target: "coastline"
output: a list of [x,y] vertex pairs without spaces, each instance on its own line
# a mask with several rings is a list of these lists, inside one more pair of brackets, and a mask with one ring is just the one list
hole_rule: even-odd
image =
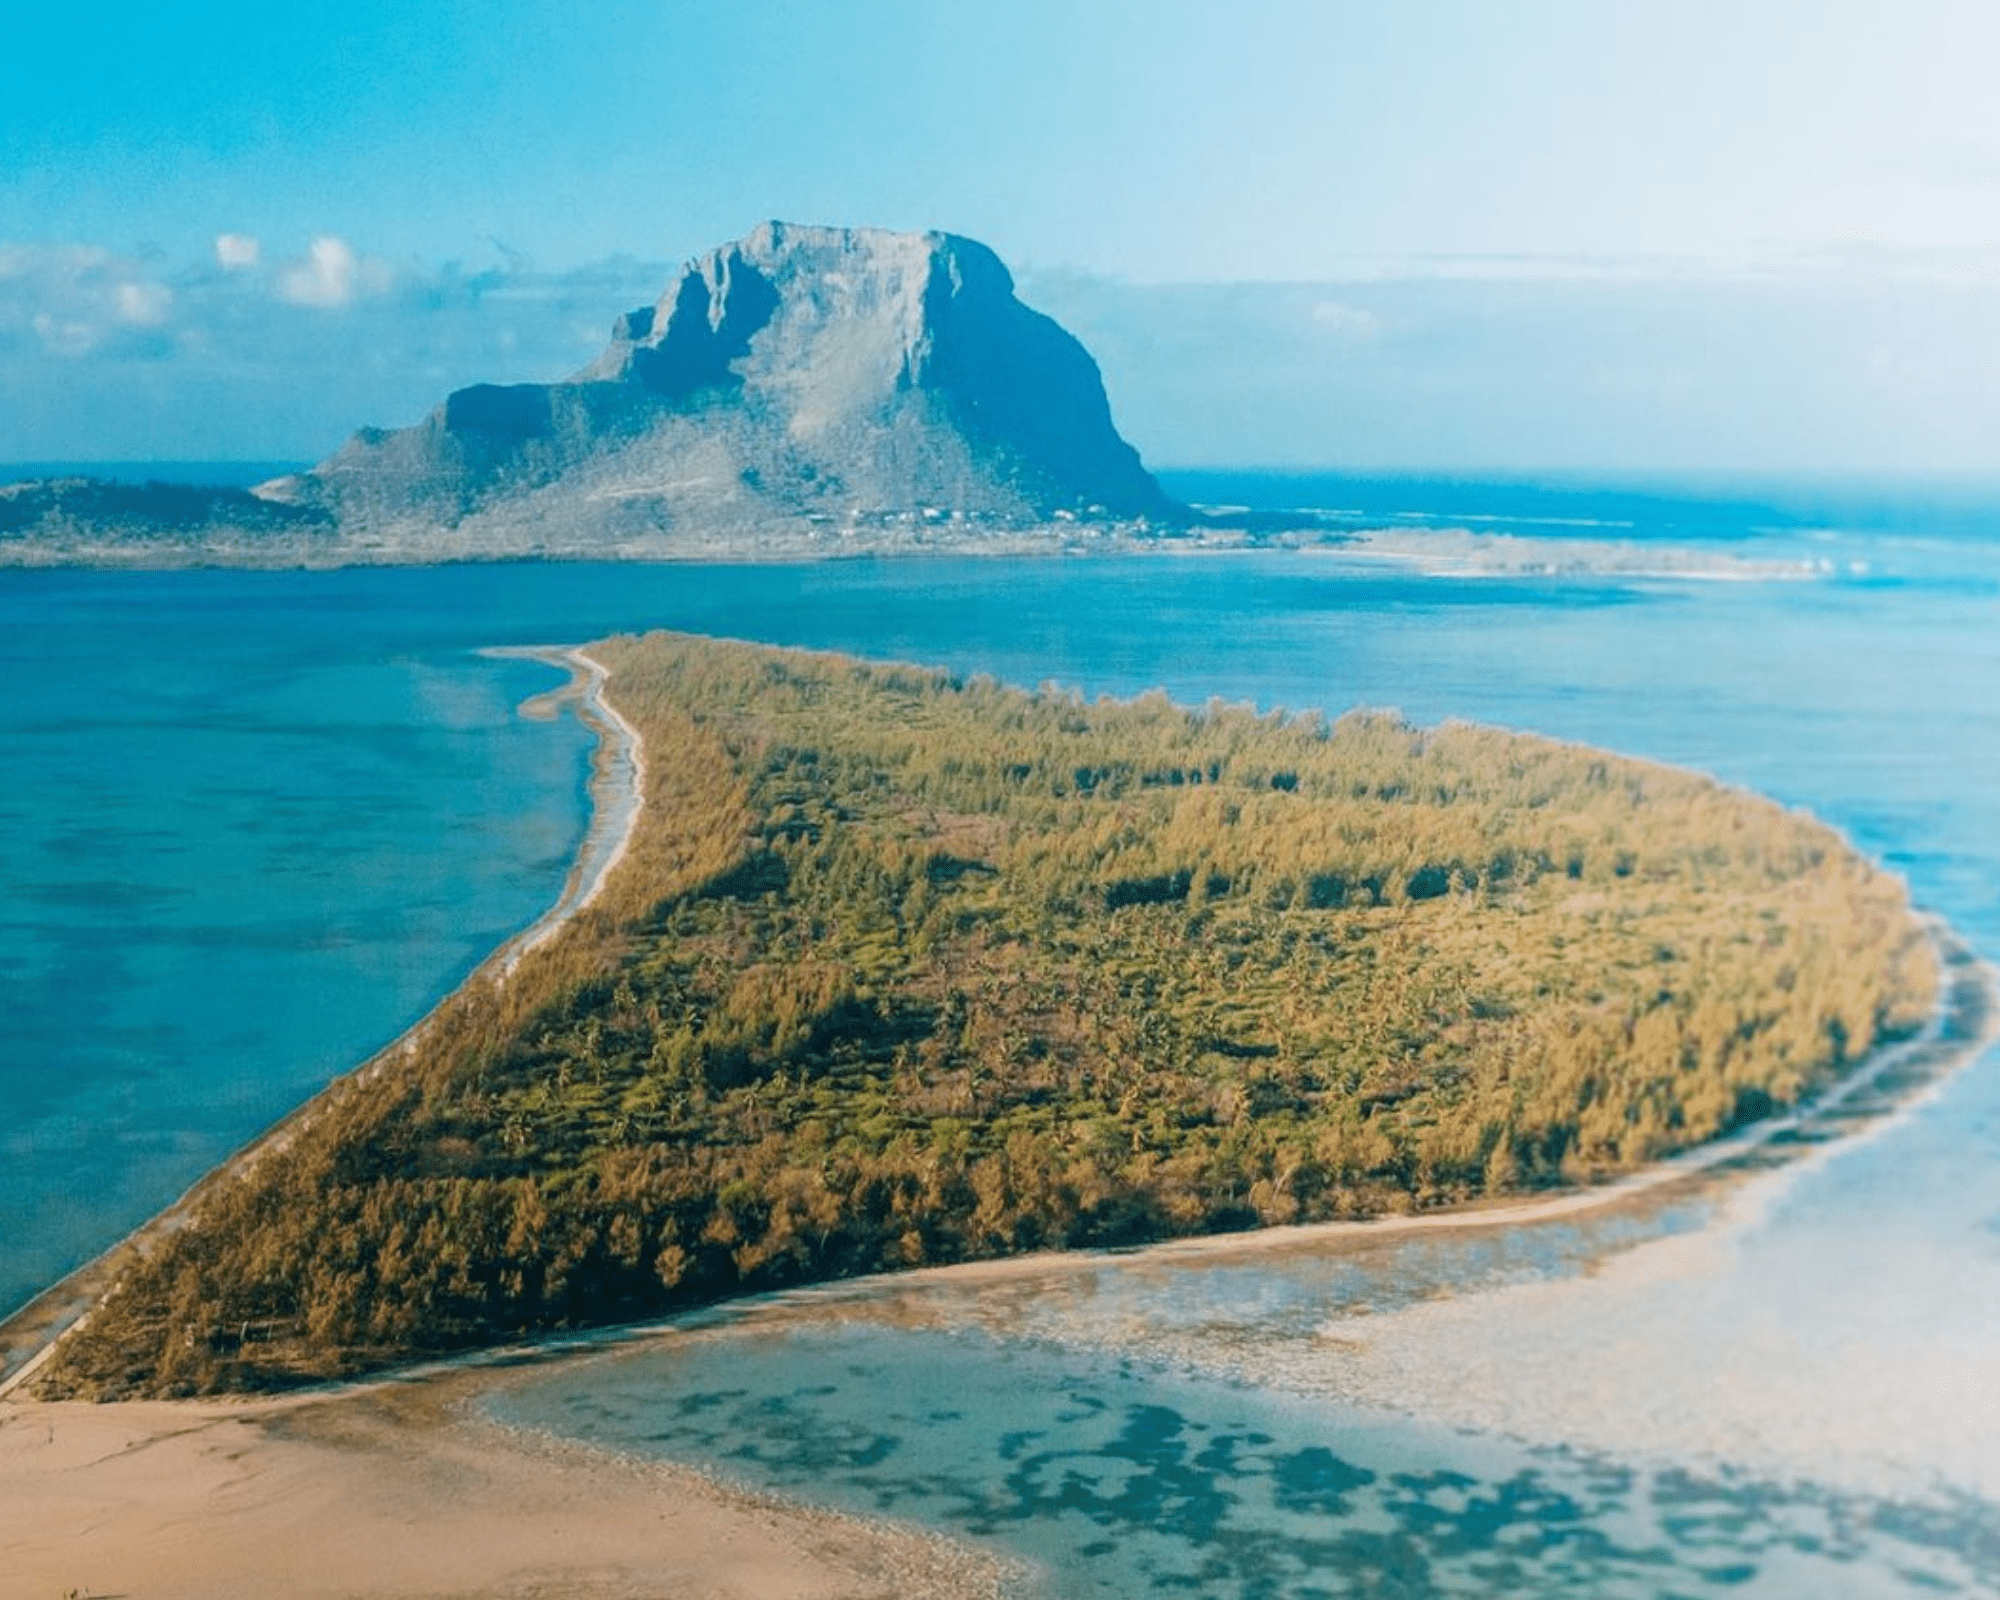
[[[996,1593],[1000,1579],[964,1550],[886,1525],[853,1522],[736,1492],[679,1468],[654,1468],[540,1436],[516,1435],[472,1413],[481,1396],[536,1364],[621,1343],[676,1336],[680,1323],[550,1339],[526,1351],[491,1352],[361,1385],[253,1402],[0,1403],[0,1565],[56,1595],[72,1587],[161,1595],[266,1594],[274,1582],[298,1595],[406,1594],[727,1595]],[[2000,1033],[1994,974],[1942,922],[1932,922],[1944,974],[1937,1010],[1920,1034],[1884,1046],[1811,1104],[1597,1188],[1491,1201],[1451,1210],[1167,1241],[1135,1250],[1032,1255],[818,1286],[721,1308],[746,1319],[823,1315],[846,1303],[891,1307],[897,1296],[935,1282],[967,1284],[1100,1269],[1110,1260],[1173,1263],[1204,1257],[1385,1242],[1419,1231],[1490,1229],[1608,1208],[1677,1183],[1706,1181],[1800,1153],[1813,1130],[1918,1102]],[[599,713],[591,826],[556,906],[485,959],[465,981],[504,973],[598,895],[629,841],[645,767],[636,732],[603,699],[605,672],[585,651],[555,646],[511,652],[570,666],[571,682],[529,703],[575,700]],[[314,1110],[316,1096],[91,1267],[100,1291],[131,1249],[173,1225],[207,1186],[270,1152]],[[428,1017],[355,1071],[387,1071],[406,1054]],[[614,759],[621,730],[630,740],[625,768]],[[84,1296],[80,1272],[56,1287]],[[26,1368],[0,1384],[0,1398],[29,1374]]]
[[436,1600],[436,1596],[646,1600],[665,1594],[737,1600],[867,1600],[889,1594],[937,1600],[991,1600],[1005,1591],[998,1562],[925,1532],[804,1508],[715,1484],[686,1469],[628,1459],[507,1429],[471,1410],[487,1375],[459,1370],[324,1395],[265,1401],[0,1404],[0,1564],[11,1592],[33,1597],[143,1595],[149,1600],[260,1600],[277,1592],[301,1600],[350,1600],[361,1595]]
[[479,653],[495,659],[532,659],[572,671],[571,682],[522,703],[519,714],[537,720],[554,718],[565,705],[573,705],[580,719],[598,735],[590,786],[591,814],[583,841],[556,903],[532,924],[501,946],[481,969],[499,960],[501,974],[512,972],[522,956],[548,942],[568,921],[598,898],[613,871],[626,856],[643,802],[645,775],[643,741],[637,729],[604,696],[610,672],[581,646],[492,647]]
[[[553,1364],[687,1335],[689,1318],[675,1322],[600,1330],[467,1356],[353,1385],[256,1400],[91,1403],[0,1400],[0,1565],[33,1593],[143,1593],[157,1600],[264,1596],[275,1586],[304,1598],[561,1595],[589,1600],[636,1600],[665,1592],[704,1599],[843,1600],[889,1593],[946,1600],[1007,1594],[1013,1572],[985,1553],[917,1528],[830,1512],[719,1483],[690,1468],[629,1457],[496,1422],[481,1414],[482,1399]],[[1599,1188],[1418,1215],[1182,1239],[1129,1250],[1038,1254],[788,1290],[695,1313],[702,1327],[723,1316],[764,1327],[852,1312],[892,1321],[935,1322],[921,1302],[925,1288],[969,1289],[1041,1276],[1279,1252],[1369,1246],[1422,1231],[1485,1229],[1610,1208],[1677,1185],[1715,1182],[1828,1149],[1857,1117],[1872,1131],[1899,1119],[2000,1039],[2000,975],[1941,922],[1931,924],[1945,970],[1938,1006],[1923,1032],[1880,1048],[1861,1069],[1807,1107]]]
[[1095,1272],[1117,1262],[1156,1266],[1381,1245],[1429,1233],[1468,1233],[1579,1217],[1755,1175],[1873,1135],[1919,1107],[2000,1040],[2000,966],[1981,958],[1943,919],[1928,918],[1943,977],[1937,1004],[1921,1031],[1877,1047],[1858,1069],[1806,1103],[1604,1183],[1534,1195],[1483,1199],[1430,1211],[1192,1235],[1114,1248],[1044,1251],[820,1282],[716,1303],[680,1317],[554,1335],[511,1351],[474,1353],[462,1359],[467,1365],[524,1355],[557,1359],[675,1335],[691,1324],[726,1318],[743,1325],[790,1322],[848,1305],[878,1307],[933,1287],[1004,1283]]
[[[569,703],[599,736],[590,785],[590,815],[584,838],[556,903],[532,924],[503,943],[464,976],[453,992],[484,978],[505,976],[525,953],[543,943],[595,899],[626,850],[639,813],[644,775],[643,745],[637,730],[602,697],[608,673],[580,646],[496,647],[481,653],[504,659],[532,659],[572,673],[569,681],[522,704],[519,714],[547,718]],[[322,1090],[243,1146],[160,1211],[105,1250],[0,1319],[0,1402],[4,1402],[44,1364],[58,1341],[81,1323],[127,1267],[157,1239],[182,1228],[195,1205],[212,1189],[280,1150],[316,1115],[329,1090]],[[336,1084],[377,1076],[406,1060],[448,996],[389,1043],[337,1080]]]

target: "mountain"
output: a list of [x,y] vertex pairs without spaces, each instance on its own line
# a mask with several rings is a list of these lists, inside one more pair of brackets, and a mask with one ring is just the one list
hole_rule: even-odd
[[454,554],[564,549],[627,554],[710,554],[781,541],[950,543],[980,534],[1065,523],[1184,518],[1115,429],[1097,366],[1075,337],[1016,298],[1010,273],[989,248],[960,236],[772,224],[690,262],[656,302],[620,317],[600,358],[563,382],[462,388],[413,428],[360,431],[341,451],[309,472],[259,486],[267,502],[332,515],[347,537]]
[[1048,548],[1097,537],[1127,539],[1198,520],[1165,494],[1115,428],[1097,365],[1073,335],[1017,299],[1010,273],[987,246],[953,235],[771,224],[691,261],[655,303],[620,316],[600,358],[562,382],[461,388],[411,428],[365,428],[319,466],[242,490],[52,479],[0,488],[0,564],[323,565],[533,556],[748,559],[865,551]]

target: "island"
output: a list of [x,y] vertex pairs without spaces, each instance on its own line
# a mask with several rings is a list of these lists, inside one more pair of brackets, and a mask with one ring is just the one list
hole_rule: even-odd
[[695,560],[798,559],[869,553],[1006,552],[1130,546],[1200,522],[1162,490],[1115,427],[1098,365],[1074,335],[1016,298],[1012,275],[989,247],[958,235],[767,223],[688,262],[655,302],[617,315],[605,350],[585,368],[552,383],[472,384],[451,393],[413,426],[362,428],[323,462],[244,491],[59,478],[0,485],[0,565],[309,567],[533,558]]
[[757,1290],[924,1265],[1439,1209],[1623,1173],[1799,1103],[1932,1015],[1942,974],[1902,886],[1813,819],[1691,773],[1487,727],[1176,705],[1157,692],[1125,703],[924,669],[663,633],[601,641],[577,653],[580,693],[600,678],[608,715],[639,748],[640,801],[609,865],[569,914],[491,962],[405,1040],[335,1086],[140,1239],[94,1311],[49,1350],[29,1384],[43,1398],[179,1397],[299,1387],[562,1329],[654,1319]]

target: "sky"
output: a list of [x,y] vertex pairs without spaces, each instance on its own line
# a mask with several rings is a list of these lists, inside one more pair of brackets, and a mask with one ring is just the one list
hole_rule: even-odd
[[1987,81],[2000,54],[2000,7],[1981,0],[1068,0],[470,1],[135,5],[113,0],[16,16],[0,66],[0,460],[318,459],[359,425],[411,423],[454,386],[563,377],[593,357],[618,312],[655,298],[679,262],[768,218],[957,231],[988,242],[1013,266],[1023,297],[1071,327],[1098,356],[1120,425],[1151,463],[1506,472],[1813,471],[2000,473],[2000,103]]

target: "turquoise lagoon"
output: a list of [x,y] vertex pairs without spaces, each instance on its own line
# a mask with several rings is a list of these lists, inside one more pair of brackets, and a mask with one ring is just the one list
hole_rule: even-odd
[[[20,1301],[151,1213],[222,1155],[407,1026],[481,958],[555,899],[585,823],[588,735],[515,714],[555,673],[477,651],[659,626],[860,652],[1118,694],[1163,684],[1176,698],[1478,718],[1695,766],[1813,809],[1898,870],[1984,954],[2000,951],[2000,513],[1973,491],[1764,495],[1236,478],[1179,485],[1210,500],[1286,499],[1416,530],[1458,526],[1607,547],[1554,575],[1447,575],[1329,552],[723,568],[480,567],[323,573],[1,574],[0,998],[10,1025],[0,1052],[0,1299]],[[1598,1218],[1426,1241],[1168,1263],[1119,1257],[1004,1285],[879,1290],[704,1321],[678,1338],[563,1365],[494,1402],[509,1419],[686,1460],[779,1492],[930,1523],[1021,1557],[1045,1594],[2000,1593],[2000,1422],[2000,1075],[1984,1060],[1891,1127],[1737,1190],[1691,1192]],[[1663,543],[1713,555],[1710,571],[1646,578],[1628,555]],[[1788,562],[1809,577],[1728,581],[1735,557]]]

